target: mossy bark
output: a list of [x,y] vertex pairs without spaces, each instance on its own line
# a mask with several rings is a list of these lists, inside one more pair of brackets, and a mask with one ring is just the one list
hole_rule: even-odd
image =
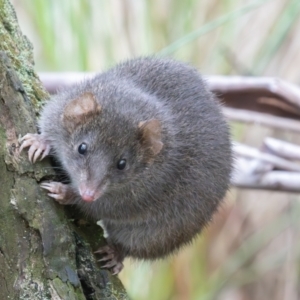
[[35,72],[31,44],[20,30],[14,10],[8,0],[0,0],[0,229],[0,287],[1,299],[64,299],[127,299],[125,291],[117,278],[111,276],[109,272],[99,268],[92,253],[92,248],[99,244],[101,237],[101,231],[99,227],[88,226],[83,222],[75,222],[65,215],[64,208],[48,198],[45,192],[41,190],[38,184],[41,180],[55,176],[47,160],[33,165],[29,163],[25,154],[19,155],[19,138],[29,132],[36,132],[35,115],[39,111],[42,101],[47,99],[48,95],[43,88]]

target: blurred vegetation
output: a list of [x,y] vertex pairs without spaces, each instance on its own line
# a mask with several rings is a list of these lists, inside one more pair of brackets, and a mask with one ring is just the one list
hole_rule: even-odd
[[[216,0],[89,0],[51,0],[13,0],[22,29],[34,45],[37,71],[97,71],[105,69],[119,61],[136,56],[149,54],[168,55],[192,63],[205,74],[234,74],[260,76],[264,75],[280,77],[299,84],[300,46],[300,0],[262,0],[258,1]],[[127,261],[121,278],[133,300],[249,300],[257,299],[300,300],[299,273],[299,261],[300,205],[298,196],[272,192],[242,191],[233,189],[211,225],[193,244],[167,260],[149,263]],[[258,147],[264,136],[273,134],[272,130],[254,125],[250,129],[244,125],[233,125],[232,129],[233,137]],[[277,131],[276,135],[290,141],[300,138],[290,133]]]

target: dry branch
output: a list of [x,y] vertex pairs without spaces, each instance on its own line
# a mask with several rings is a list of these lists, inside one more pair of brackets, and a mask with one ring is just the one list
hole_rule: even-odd
[[96,73],[88,72],[58,72],[60,73],[53,72],[49,73],[45,72],[43,73],[39,73],[39,76],[44,86],[49,93],[53,94],[60,90],[65,88],[77,82],[79,82],[85,79],[86,78],[91,77]]
[[296,145],[273,138],[268,137],[264,139],[263,147],[264,145],[264,151],[272,153],[277,156],[292,160],[300,160],[300,146]]
[[300,90],[298,86],[276,78],[258,77],[218,76],[210,76],[206,78],[210,88],[221,100],[228,107],[239,109],[249,110],[274,115],[280,117],[295,119],[300,120]]
[[234,143],[233,148],[236,157],[240,157],[240,156],[265,162],[269,164],[271,164],[277,169],[295,172],[300,172],[300,165],[294,163],[282,158],[272,154],[266,153],[263,152],[255,148],[247,146],[242,144],[236,143]]
[[280,191],[295,192],[300,193],[300,172],[295,173],[280,171],[271,171],[266,173],[259,176],[244,176],[244,177],[239,174],[240,176],[234,177],[232,184],[235,186],[240,188],[259,189],[275,190]]
[[244,109],[239,109],[227,107],[223,107],[223,113],[229,120],[242,122],[262,125],[278,129],[288,130],[300,133],[300,121],[281,117],[269,115],[269,114],[251,111]]
[[265,189],[295,192],[300,192],[300,164],[288,159],[300,159],[299,151],[300,147],[296,145],[275,139],[267,138],[264,142],[262,150],[239,144],[234,144],[234,150],[236,158],[234,172],[232,178],[232,184],[238,187],[258,189]]
[[296,86],[290,83],[285,81],[278,78],[258,77],[227,76],[209,76],[207,81],[209,86],[211,90],[217,93],[221,93],[225,94],[230,92],[231,93],[258,93],[262,96],[270,96],[285,100],[287,102],[300,108],[300,89]]

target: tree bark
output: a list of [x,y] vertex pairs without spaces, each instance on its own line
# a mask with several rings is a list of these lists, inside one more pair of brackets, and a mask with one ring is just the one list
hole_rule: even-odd
[[58,300],[75,299],[128,299],[124,290],[117,277],[111,276],[109,272],[99,268],[92,253],[103,238],[100,227],[84,222],[79,217],[64,213],[64,208],[48,198],[39,186],[39,182],[45,179],[51,179],[55,177],[48,160],[33,165],[29,163],[25,153],[18,155],[19,138],[27,133],[36,131],[35,118],[44,100],[48,97],[35,72],[32,51],[32,46],[25,36],[20,31],[14,10],[8,0],[0,0],[0,178],[0,289],[1,299],[54,299]]

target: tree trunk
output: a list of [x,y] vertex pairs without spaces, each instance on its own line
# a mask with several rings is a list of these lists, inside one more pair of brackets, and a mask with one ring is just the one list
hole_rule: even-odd
[[112,277],[108,271],[99,269],[92,252],[102,239],[100,227],[72,218],[66,215],[62,206],[49,199],[44,191],[39,187],[38,182],[45,179],[52,179],[55,175],[48,160],[33,165],[29,163],[25,153],[18,156],[19,138],[27,133],[36,131],[35,116],[41,106],[42,101],[48,97],[42,86],[33,68],[32,46],[25,36],[20,31],[14,10],[8,0],[0,0],[0,153],[0,291],[1,299],[64,299],[128,299],[122,286],[116,277]]

